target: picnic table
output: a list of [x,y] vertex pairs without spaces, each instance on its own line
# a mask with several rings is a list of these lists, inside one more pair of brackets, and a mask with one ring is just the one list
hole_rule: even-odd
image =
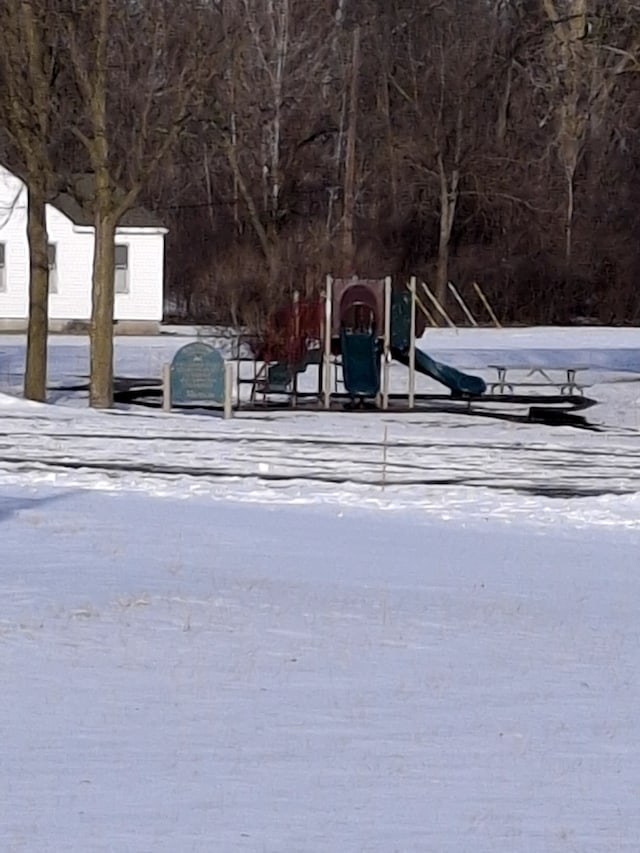
[[[549,367],[536,367],[529,364],[523,365],[512,365],[492,364],[488,366],[497,371],[497,380],[489,385],[490,393],[505,393],[508,389],[510,393],[514,393],[514,386],[527,387],[553,387],[559,389],[561,395],[569,396],[575,393],[584,395],[585,384],[577,380],[578,373],[588,370],[589,366]],[[513,372],[517,371],[522,372],[527,371],[524,379],[517,380],[513,376],[509,376],[509,371]],[[537,375],[544,381],[536,380]]]

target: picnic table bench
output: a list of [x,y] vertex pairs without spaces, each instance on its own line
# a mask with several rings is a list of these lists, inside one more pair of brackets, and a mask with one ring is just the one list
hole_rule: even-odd
[[[584,395],[584,390],[587,386],[583,383],[578,381],[577,377],[578,373],[588,370],[589,366],[553,367],[533,367],[529,364],[523,365],[508,365],[492,364],[488,366],[497,371],[497,381],[488,383],[491,394],[498,393],[505,393],[507,389],[513,394],[515,385],[527,387],[554,387],[559,389],[561,395],[571,395],[575,393]],[[527,371],[526,376],[520,381],[508,376],[508,371]],[[561,378],[550,376],[553,372],[561,374]],[[535,381],[535,375],[542,377],[543,381]]]

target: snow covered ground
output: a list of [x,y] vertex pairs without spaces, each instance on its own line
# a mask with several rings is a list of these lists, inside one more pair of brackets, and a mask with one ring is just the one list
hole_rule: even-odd
[[[248,414],[226,422],[212,415],[165,414],[148,410],[88,411],[78,396],[55,394],[56,405],[29,404],[14,396],[24,363],[22,338],[0,337],[0,446],[0,654],[3,775],[0,780],[0,849],[10,851],[333,853],[632,851],[638,850],[640,643],[636,606],[640,591],[640,330],[526,330],[429,332],[427,352],[490,378],[489,363],[545,366],[589,364],[589,394],[600,402],[586,413],[599,432],[448,414]],[[185,338],[118,339],[118,373],[153,377]],[[53,385],[86,375],[86,341],[59,337],[51,345]],[[393,375],[399,389],[406,380],[401,368]]]
[[[593,524],[640,526],[640,348],[631,347],[640,330],[584,329],[434,331],[426,336],[432,355],[495,380],[491,362],[538,366],[593,365],[583,375],[589,396],[600,402],[585,413],[600,433],[440,412],[414,414],[275,412],[262,415],[244,413],[228,423],[211,414],[165,414],[141,408],[103,413],[88,412],[83,394],[54,390],[55,407],[27,404],[11,396],[1,397],[0,473],[5,482],[53,483],[69,487],[135,490],[179,498],[195,495],[227,500],[314,503],[380,507],[401,511],[414,507],[441,518],[500,517],[536,525]],[[158,379],[163,365],[187,339],[167,335],[159,338],[117,339],[116,374]],[[50,373],[52,386],[73,385],[87,377],[88,353],[85,338],[53,338]],[[21,381],[24,353],[21,338],[0,337],[0,390],[15,391]],[[407,371],[396,363],[392,369],[392,390],[405,390]],[[419,390],[443,391],[436,383],[420,376]],[[558,497],[567,497],[560,514]]]

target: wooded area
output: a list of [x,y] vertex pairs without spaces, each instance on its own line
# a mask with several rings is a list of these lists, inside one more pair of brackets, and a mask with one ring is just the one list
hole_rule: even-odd
[[[113,306],[113,230],[126,208],[141,201],[167,224],[167,285],[172,314],[184,320],[254,324],[294,287],[306,293],[320,287],[325,273],[424,277],[443,298],[452,279],[473,307],[477,280],[505,322],[565,322],[583,318],[616,323],[639,321],[640,122],[640,3],[632,0],[311,0],[5,0],[0,10],[0,155],[28,184],[33,202],[32,308],[44,323],[42,201],[61,188],[73,195],[79,176],[94,173],[97,246],[94,274],[94,321],[104,326]],[[95,342],[96,359],[110,363],[111,351]],[[94,390],[98,404],[109,397],[108,383]]]
[[639,174],[640,4],[627,0],[338,0],[321,4],[291,0],[238,0],[218,4],[225,37],[218,74],[207,98],[210,125],[184,139],[183,148],[149,188],[148,201],[168,219],[169,286],[180,316],[249,322],[281,290],[318,288],[327,270],[339,274],[423,276],[442,297],[450,278],[482,314],[471,283],[478,280],[505,322],[564,322],[585,318],[614,323],[640,320]]

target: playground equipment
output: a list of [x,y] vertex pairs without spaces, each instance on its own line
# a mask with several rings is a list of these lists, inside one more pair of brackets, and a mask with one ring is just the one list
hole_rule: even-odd
[[434,360],[416,346],[417,317],[416,279],[412,278],[405,289],[394,291],[390,278],[379,280],[333,279],[328,276],[325,289],[325,330],[330,330],[330,336],[325,332],[324,368],[327,373],[324,384],[324,404],[327,409],[330,404],[330,354],[335,352],[335,340],[339,338],[345,389],[352,400],[363,402],[367,398],[376,398],[381,408],[386,409],[389,404],[389,369],[391,361],[396,360],[409,368],[408,407],[413,408],[415,404],[415,372],[423,373],[448,388],[454,397],[471,399],[483,395],[487,386],[482,378],[469,375]]
[[[402,286],[393,287],[390,279],[337,279],[327,276],[324,292],[318,297],[302,301],[296,293],[290,303],[277,312],[261,334],[239,335],[236,342],[236,365],[223,364],[194,344],[184,347],[172,375],[167,377],[165,399],[172,405],[219,407],[223,403],[227,414],[234,407],[280,406],[322,408],[376,405],[380,410],[411,411],[415,409],[460,412],[503,419],[579,425],[570,411],[588,408],[596,403],[584,395],[585,384],[576,380],[576,373],[587,368],[569,364],[562,369],[558,378],[546,372],[553,368],[528,365],[488,364],[487,369],[497,371],[497,380],[491,383],[489,393],[484,380],[437,361],[417,347],[416,340],[425,328],[425,307],[418,297],[415,277]],[[120,402],[154,405],[163,394],[158,382],[117,378],[116,398]],[[408,368],[408,387],[406,393],[390,392],[390,368],[393,360]],[[444,386],[449,393],[416,393],[416,376],[420,372]],[[513,414],[505,410],[506,403],[530,407],[529,415]],[[524,381],[506,372],[524,370],[528,371]],[[236,392],[231,396],[230,375],[235,374]],[[546,393],[525,393],[533,388],[548,389]],[[252,375],[246,375],[247,362],[252,365]],[[248,383],[250,394],[241,393]],[[544,381],[531,381],[540,374]],[[516,386],[526,392],[514,393]]]
[[268,396],[274,394],[289,396],[293,405],[300,397],[310,396],[298,390],[298,378],[310,365],[319,364],[321,360],[322,318],[322,301],[318,299],[302,301],[298,293],[294,293],[291,305],[277,312],[266,332],[256,340],[253,336],[242,336],[238,343],[238,355],[243,341],[250,345],[257,360],[263,363],[258,370],[254,360],[254,375],[248,380],[241,379],[239,368],[237,374],[238,391],[237,396],[240,400],[240,385],[248,381],[251,385],[251,402],[265,401]]
[[[323,298],[304,302],[296,294],[289,309],[277,315],[272,328],[260,342],[255,355],[262,363],[259,369],[254,365],[254,375],[249,379],[242,379],[238,370],[238,400],[242,383],[251,382],[251,403],[266,402],[271,395],[287,396],[291,405],[310,397],[320,401],[324,408],[329,409],[333,400],[344,398],[352,404],[364,405],[373,402],[382,409],[388,409],[390,400],[389,371],[391,361],[395,360],[409,368],[409,378],[406,404],[413,409],[416,401],[416,372],[426,375],[448,388],[452,397],[470,400],[485,394],[485,380],[436,361],[416,347],[416,335],[420,325],[417,314],[416,279],[412,278],[404,288],[393,290],[390,276],[384,279],[335,278],[327,276]],[[299,391],[298,378],[311,365],[318,365],[317,391]],[[339,369],[345,390],[342,395],[337,392]]]

